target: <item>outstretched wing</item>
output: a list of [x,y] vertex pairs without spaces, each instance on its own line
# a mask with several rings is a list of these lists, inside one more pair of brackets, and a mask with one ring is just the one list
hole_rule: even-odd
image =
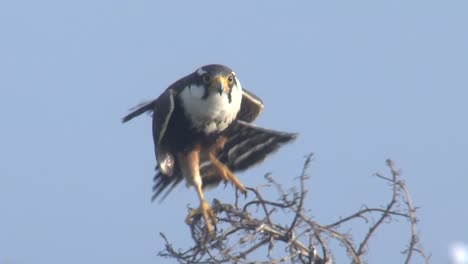
[[218,159],[231,169],[233,171],[242,171],[262,161],[270,154],[277,150],[283,145],[293,140],[297,137],[296,133],[283,132],[264,128],[239,120],[235,124],[236,126],[229,135],[224,147],[218,154]]
[[153,111],[154,109],[154,105],[156,100],[154,100],[148,103],[149,102],[146,102],[142,103],[132,108],[131,110],[133,110],[131,113],[122,118],[122,122],[124,123],[129,121],[134,118],[148,111]]
[[174,166],[174,156],[170,152],[168,147],[163,140],[166,129],[174,108],[174,95],[172,89],[168,89],[160,95],[157,99],[150,102],[138,105],[135,110],[123,118],[124,123],[148,111],[153,111],[153,136],[155,147],[155,152],[159,170],[164,174],[170,176],[173,174]]
[[[283,145],[295,139],[297,134],[278,131],[263,128],[238,120],[227,136],[227,140],[223,149],[218,154],[217,158],[233,172],[238,172],[243,171],[264,160],[268,155],[273,153]],[[175,170],[173,177],[167,177],[158,170],[154,178],[153,196],[152,201],[161,196],[161,201],[170,193],[175,186],[183,180],[182,172]],[[208,160],[202,160],[200,166],[200,172],[203,182],[203,188],[216,185],[223,180],[216,172],[216,171]]]
[[[241,172],[261,162],[269,155],[273,153],[283,145],[293,140],[297,137],[297,134],[262,128],[246,122],[238,120],[234,128],[228,136],[224,147],[218,154],[217,158],[233,172]],[[204,187],[215,185],[219,184],[223,179],[213,171],[210,166],[201,167],[201,172],[203,179],[203,183]]]
[[[284,144],[296,138],[296,134],[277,131],[266,129],[249,124],[257,118],[263,109],[264,105],[260,99],[248,90],[243,89],[243,95],[241,104],[241,108],[234,125],[227,135],[227,141],[224,147],[218,154],[218,159],[222,162],[233,172],[237,172],[245,170],[254,165],[264,160],[267,156],[275,151]],[[154,180],[152,201],[158,199],[163,200],[183,179],[182,172],[175,166],[171,177],[165,176],[168,175],[161,168],[157,168]],[[203,182],[203,187],[206,187],[219,184],[222,180],[208,160],[201,160],[200,168],[200,172]]]
[[255,95],[249,91],[243,88],[243,94],[241,103],[241,107],[237,117],[240,120],[247,122],[252,122],[256,119],[263,109],[264,107],[263,102]]
[[[184,179],[181,171],[176,168],[172,170],[172,174],[167,174],[164,169],[165,168],[160,166],[156,168],[156,174],[153,180],[154,181],[153,190],[153,195],[152,200],[157,199],[160,195],[162,200],[170,193],[172,189],[180,183]],[[263,102],[255,95],[251,92],[243,88],[243,93],[240,110],[237,116],[237,119],[247,122],[251,122],[256,119],[263,109]],[[218,178],[209,162],[201,161],[200,168],[202,177],[206,179],[210,178],[217,179]],[[136,112],[140,111],[144,113],[143,107],[135,111]],[[131,113],[129,116],[133,117],[135,114]],[[177,85],[177,87],[183,87],[182,83],[181,85]],[[184,78],[178,82],[184,82]],[[167,177],[166,175],[172,175],[171,177]]]

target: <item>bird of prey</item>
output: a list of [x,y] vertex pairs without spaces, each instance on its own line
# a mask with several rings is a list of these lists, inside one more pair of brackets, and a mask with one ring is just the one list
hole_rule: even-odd
[[295,139],[295,134],[276,131],[258,127],[251,124],[257,117],[263,109],[263,103],[257,96],[243,88],[234,72],[224,65],[213,64],[200,67],[194,72],[170,85],[158,98],[150,102],[141,104],[135,107],[133,111],[122,119],[124,123],[145,112],[152,112],[152,122],[154,146],[157,164],[153,190],[153,200],[162,194],[162,199],[179,183],[184,179],[188,186],[194,186],[200,202],[199,208],[191,211],[186,219],[186,223],[190,224],[194,216],[201,214],[205,221],[205,226],[210,234],[213,229],[212,224],[216,224],[216,219],[204,197],[203,188],[223,181],[232,183],[236,189],[244,193],[246,189],[232,172],[242,171],[261,161],[269,154],[278,149],[281,145]]

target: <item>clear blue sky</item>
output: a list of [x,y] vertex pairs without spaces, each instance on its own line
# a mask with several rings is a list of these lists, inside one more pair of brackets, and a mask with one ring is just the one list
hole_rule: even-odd
[[[122,126],[120,119],[134,104],[156,97],[173,81],[208,63],[223,63],[234,69],[243,85],[263,99],[266,108],[257,123],[262,126],[301,133],[299,139],[270,158],[264,164],[238,176],[246,185],[253,186],[263,183],[263,173],[270,172],[282,183],[290,185],[300,171],[304,155],[312,151],[317,155],[311,169],[309,206],[315,219],[326,223],[359,208],[365,201],[370,205],[382,204],[389,199],[386,184],[371,175],[377,171],[385,171],[385,158],[392,158],[403,173],[419,211],[421,239],[426,250],[431,252],[433,263],[447,263],[449,245],[455,241],[468,241],[468,138],[468,2],[462,1],[303,1],[278,3],[271,1],[175,1],[164,4],[154,1],[1,1],[0,9],[0,264],[45,263],[161,263],[155,255],[164,246],[157,233],[162,231],[179,246],[189,246],[188,229],[183,222],[187,204],[197,205],[195,192],[181,186],[162,204],[150,203],[154,161],[150,118],[145,116]],[[409,232],[404,225],[386,226],[376,235],[368,258],[371,263],[399,263]],[[208,198],[232,199],[232,189],[218,188],[208,193]]]

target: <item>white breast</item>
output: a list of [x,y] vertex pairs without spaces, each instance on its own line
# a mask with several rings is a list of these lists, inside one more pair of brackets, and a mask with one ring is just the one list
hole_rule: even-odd
[[180,96],[186,116],[192,120],[193,126],[194,128],[207,134],[214,132],[220,132],[227,128],[235,118],[240,109],[242,97],[242,89],[239,81],[237,80],[237,85],[233,86],[231,94],[231,102],[229,102],[228,95],[227,93],[220,94],[212,91],[206,99],[202,99],[206,89],[202,86],[194,85],[185,88],[180,94]]

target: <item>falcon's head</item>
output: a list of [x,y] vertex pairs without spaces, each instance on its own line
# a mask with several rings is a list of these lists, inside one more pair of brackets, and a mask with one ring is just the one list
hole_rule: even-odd
[[222,65],[213,64],[201,67],[194,72],[191,76],[189,84],[180,92],[180,98],[186,115],[191,121],[194,128],[206,133],[219,132],[227,128],[235,118],[240,109],[242,98],[242,88],[239,81],[236,77],[234,72],[229,68]]
[[230,94],[234,86],[238,84],[234,72],[229,68],[223,65],[214,64],[201,67],[194,72],[197,76],[195,82],[205,87],[207,93],[204,97],[208,97],[211,93],[215,92],[222,96],[223,93]]

